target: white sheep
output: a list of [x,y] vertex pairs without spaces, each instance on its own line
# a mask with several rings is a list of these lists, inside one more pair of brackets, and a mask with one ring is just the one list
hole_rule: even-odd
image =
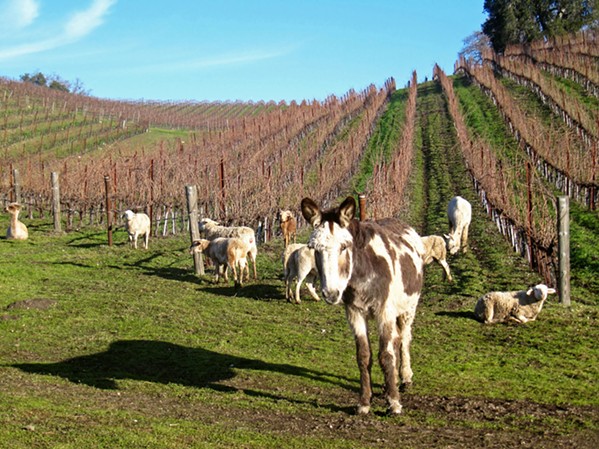
[[527,290],[504,292],[489,292],[479,298],[475,306],[474,312],[477,318],[486,324],[504,322],[511,320],[521,323],[535,320],[541,310],[548,295],[556,293],[555,288],[550,288],[543,284],[539,284]]
[[457,253],[462,247],[462,252],[466,252],[468,245],[468,233],[472,215],[472,210],[470,203],[459,195],[450,200],[447,211],[450,228],[450,234],[443,234],[446,241],[447,249],[452,255]]
[[[244,226],[233,226],[229,227],[220,225],[215,221],[209,218],[203,218],[199,223],[199,230],[204,233],[205,238],[208,240],[212,240],[216,238],[226,238],[235,237],[240,238],[246,242],[248,248],[248,260],[252,262],[253,268],[254,279],[257,279],[256,261],[257,249],[255,234],[254,230],[252,228]],[[249,263],[247,269],[249,274]]]
[[428,265],[434,260],[443,267],[446,277],[449,282],[453,281],[448,264],[446,260],[446,242],[442,237],[434,235],[421,237],[424,244],[425,252],[423,258],[422,257],[424,265]]
[[139,236],[144,235],[144,248],[147,249],[151,230],[151,222],[149,217],[144,213],[135,213],[131,210],[127,210],[123,213],[123,217],[125,220],[125,227],[129,237],[129,241],[135,249],[137,246],[137,240]]
[[[216,238],[212,240],[202,239],[194,240],[190,248],[190,253],[193,254],[199,252],[203,252],[206,256],[210,258],[215,266],[215,281],[218,283],[220,279],[221,265],[224,269],[224,280],[228,283],[228,277],[227,272],[229,267],[233,270],[235,286],[243,286],[243,277],[247,262],[248,246],[242,239],[233,237],[234,238]],[[239,276],[237,269],[239,265]]]
[[6,238],[14,240],[26,240],[28,237],[28,230],[25,224],[18,220],[19,213],[22,207],[19,203],[10,203],[5,207],[5,212],[9,213],[10,217],[10,222],[9,226],[7,230]]
[[314,300],[319,301],[320,299],[315,289],[314,284],[318,277],[318,272],[316,266],[314,251],[305,244],[291,243],[285,249],[283,257],[284,273],[286,296],[286,300],[290,302],[292,297],[291,284],[294,279],[297,278],[297,283],[295,289],[295,304],[301,303],[300,296],[300,288],[304,279],[310,294]]

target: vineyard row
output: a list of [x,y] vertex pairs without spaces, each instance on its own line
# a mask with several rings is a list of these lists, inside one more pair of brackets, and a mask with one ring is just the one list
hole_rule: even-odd
[[101,155],[77,155],[58,160],[42,160],[36,155],[0,167],[0,176],[4,191],[9,192],[15,187],[9,181],[16,168],[22,179],[22,197],[36,210],[49,206],[49,184],[50,172],[59,172],[61,181],[61,199],[66,210],[84,217],[91,209],[96,210],[103,201],[102,186],[105,175],[111,176],[115,203],[127,208],[141,209],[182,208],[182,185],[197,185],[200,203],[206,214],[223,221],[233,219],[243,222],[254,222],[258,216],[270,216],[280,207],[296,208],[303,194],[320,199],[334,197],[346,188],[375,125],[396,85],[390,79],[381,90],[372,86],[360,93],[352,92],[340,99],[335,98],[313,107],[297,106],[242,120],[225,129],[191,134],[188,142],[179,141],[173,144],[160,143],[155,149],[122,155],[117,147],[103,151]]
[[563,133],[549,129],[539,120],[525,113],[511,96],[505,87],[497,81],[492,70],[487,67],[472,65],[463,61],[457,68],[468,74],[493,100],[500,110],[514,135],[534,161],[535,165],[539,166],[542,173],[566,194],[594,209],[597,202],[597,142],[593,144],[590,150],[586,150],[574,134],[570,133]]
[[484,139],[472,135],[469,131],[461,111],[459,101],[454,91],[453,83],[437,65],[433,74],[440,82],[447,99],[449,111],[454,122],[457,136],[467,167],[471,174],[476,189],[489,214],[497,224],[499,230],[511,241],[514,248],[529,261],[530,265],[538,270],[547,282],[555,282],[556,254],[556,247],[557,238],[555,224],[554,199],[547,196],[539,179],[535,176],[531,163],[526,164],[524,176],[520,167],[507,167],[499,161],[493,150]]

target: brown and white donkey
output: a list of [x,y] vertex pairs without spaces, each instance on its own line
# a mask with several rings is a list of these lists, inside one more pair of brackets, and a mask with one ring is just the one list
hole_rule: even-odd
[[401,414],[398,373],[401,377],[402,389],[411,383],[413,374],[410,361],[411,329],[423,283],[423,260],[424,248],[420,236],[411,228],[392,218],[376,221],[359,221],[355,219],[356,203],[353,197],[348,197],[340,206],[324,211],[310,198],[303,198],[301,208],[304,217],[313,227],[308,246],[314,249],[316,262],[320,277],[322,293],[326,302],[330,304],[344,304],[348,323],[355,337],[357,361],[360,373],[361,390],[357,412],[365,415],[370,409],[372,394],[371,375],[372,355],[368,335],[368,320],[374,318],[379,333],[379,360],[385,379],[384,392],[389,414]]

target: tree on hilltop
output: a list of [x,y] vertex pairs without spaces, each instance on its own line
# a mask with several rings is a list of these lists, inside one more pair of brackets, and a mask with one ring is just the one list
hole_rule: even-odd
[[484,0],[484,11],[489,15],[482,27],[482,32],[488,36],[495,51],[501,53],[509,44],[522,44],[544,38],[549,38],[568,33],[576,32],[587,27],[597,27],[599,21],[598,0]]
[[484,50],[490,48],[491,46],[490,40],[487,35],[480,31],[474,32],[463,40],[463,47],[458,54],[458,57],[473,61],[475,63],[482,63],[483,58],[482,55]]
[[85,90],[81,81],[77,78],[73,83],[63,79],[57,75],[45,75],[39,71],[33,74],[26,73],[20,76],[21,81],[25,82],[29,82],[36,85],[64,92],[69,92],[74,94],[89,95],[89,91]]

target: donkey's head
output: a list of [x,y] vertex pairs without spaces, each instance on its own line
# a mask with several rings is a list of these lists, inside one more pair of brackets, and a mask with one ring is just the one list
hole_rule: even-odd
[[304,218],[312,225],[313,229],[307,246],[314,249],[316,264],[320,278],[322,293],[326,302],[330,304],[339,304],[342,300],[342,295],[348,284],[351,276],[353,265],[353,238],[348,229],[356,210],[356,203],[352,197],[348,197],[339,207],[325,211],[321,211],[317,204],[310,198],[304,198],[301,203],[301,208]]

